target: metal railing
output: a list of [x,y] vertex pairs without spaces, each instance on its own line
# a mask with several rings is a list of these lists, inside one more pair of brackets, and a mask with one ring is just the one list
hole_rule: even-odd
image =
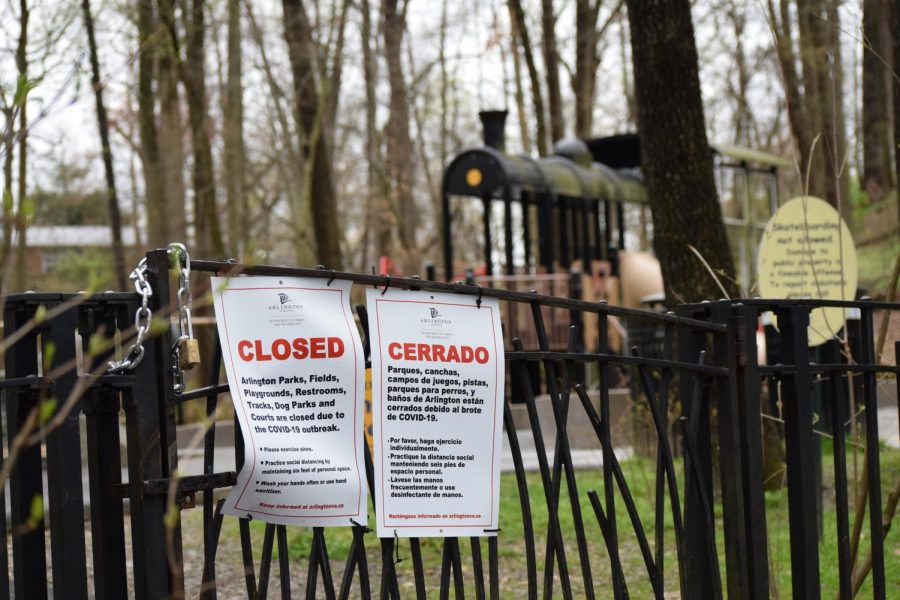
[[[418,596],[501,598],[524,557],[523,594],[530,598],[609,596],[625,598],[641,589],[658,598],[676,589],[686,598],[768,598],[770,582],[762,458],[761,407],[764,386],[779,385],[783,397],[794,597],[819,597],[818,526],[814,484],[812,393],[814,376],[830,380],[837,490],[841,596],[850,598],[849,507],[844,449],[847,387],[839,375],[862,373],[873,597],[885,599],[883,534],[874,374],[899,369],[875,365],[871,310],[898,306],[861,302],[862,321],[848,329],[861,351],[849,364],[833,354],[826,364],[810,364],[805,325],[813,301],[725,301],[683,306],[668,315],[512,290],[361,274],[195,260],[190,263],[195,291],[208,289],[207,275],[274,275],[334,278],[372,285],[495,297],[531,316],[531,335],[513,338],[506,350],[507,376],[514,400],[526,405],[530,431],[516,430],[509,402],[504,405],[504,425],[512,461],[522,535],[514,539],[514,558],[499,549],[508,531],[490,538],[443,539],[439,565],[425,563],[424,541],[412,537],[401,551],[412,559],[399,563],[400,539],[374,539],[365,527],[350,527],[352,540],[345,556],[329,551],[325,530],[312,528],[304,582],[292,577],[287,528],[266,524],[256,553],[250,520],[236,519],[246,597],[265,598],[268,594],[276,549],[282,599],[299,589],[307,598],[398,597],[407,586]],[[215,492],[234,484],[235,472],[215,469],[216,409],[229,386],[220,382],[221,350],[217,345],[208,356],[206,385],[177,395],[173,390],[172,329],[162,326],[147,340],[145,357],[133,371],[110,376],[104,367],[117,347],[127,347],[139,298],[132,293],[90,295],[22,294],[7,296],[4,306],[6,378],[0,382],[7,419],[7,462],[11,523],[2,505],[3,528],[12,539],[12,578],[6,552],[0,552],[0,597],[48,598],[48,572],[55,597],[140,598],[185,597],[185,570],[201,571],[200,598],[217,597],[217,553],[227,532]],[[624,364],[636,372],[640,384],[632,400],[648,410],[657,441],[650,511],[637,505],[642,482],[630,480],[610,414],[610,368]],[[177,407],[199,402],[209,423],[203,437],[203,474],[178,477]],[[639,347],[620,355],[607,347],[611,317],[655,324],[664,331],[662,356],[646,358]],[[602,449],[601,485],[588,490],[585,471],[577,470],[568,432],[569,416],[580,406]],[[598,350],[579,348],[580,331],[572,327],[567,348],[551,348],[545,317],[547,307],[596,317]],[[155,250],[146,255],[154,315],[168,321],[173,293],[166,250]],[[760,311],[775,310],[785,351],[779,366],[757,365],[755,332]],[[185,564],[180,513],[201,502],[203,566]],[[80,414],[84,414],[91,550],[86,551],[81,458]],[[552,409],[552,422],[542,422],[530,373],[540,369]],[[590,365],[599,372],[599,403],[594,403],[577,374]],[[538,465],[537,476],[526,473],[522,435],[529,436]],[[626,552],[640,554],[641,573],[625,567]],[[244,457],[243,442],[237,432],[233,453],[238,470]],[[371,456],[365,444],[369,491],[374,484]],[[124,417],[126,457],[121,456],[120,417]],[[366,339],[366,308],[356,306]],[[45,499],[41,477],[46,469],[48,485]],[[50,565],[44,556],[49,532]],[[76,350],[76,329],[84,347]]]

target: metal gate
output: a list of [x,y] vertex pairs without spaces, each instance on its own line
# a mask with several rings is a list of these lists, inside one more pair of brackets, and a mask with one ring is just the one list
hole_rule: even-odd
[[[900,308],[875,302],[823,303],[858,310],[862,318],[847,325],[847,344],[829,343],[814,363],[805,339],[811,301],[723,301],[684,306],[665,314],[521,292],[384,276],[191,260],[194,289],[208,289],[208,275],[279,275],[346,279],[359,284],[497,297],[508,311],[531,311],[530,335],[508,340],[506,359],[511,402],[504,404],[504,423],[515,480],[516,532],[501,531],[497,538],[441,539],[439,553],[424,550],[433,541],[378,539],[365,527],[350,527],[350,545],[340,554],[329,548],[329,533],[318,527],[308,532],[309,553],[300,556],[288,546],[288,528],[236,520],[242,562],[240,595],[264,599],[275,586],[282,598],[417,597],[658,597],[677,592],[686,598],[769,598],[770,586],[761,418],[767,393],[779,393],[786,459],[793,597],[819,598],[821,571],[837,569],[841,597],[851,598],[853,555],[870,552],[872,597],[886,598],[876,390],[876,374],[897,374],[898,367],[876,365],[872,311]],[[235,472],[216,470],[216,406],[227,403],[228,385],[220,382],[221,348],[206,356],[207,385],[177,394],[170,319],[176,315],[172,263],[166,250],[153,250],[146,255],[146,279],[153,291],[146,306],[161,324],[148,327],[143,359],[134,369],[111,375],[106,362],[132,343],[142,297],[132,293],[81,295],[24,293],[7,296],[3,305],[5,375],[0,382],[7,433],[2,474],[10,497],[0,496],[2,525],[12,548],[0,553],[0,597],[30,598],[225,597],[217,556],[228,528],[215,493],[235,483]],[[638,382],[629,409],[645,413],[657,443],[647,479],[631,476],[621,452],[625,429],[611,420],[610,369],[624,365]],[[864,445],[869,539],[851,552],[847,465],[848,395],[859,399]],[[823,428],[815,413],[815,400],[830,407],[837,512],[836,531],[821,531],[815,437]],[[607,348],[609,317],[654,324],[664,331],[662,356],[645,357],[639,347],[618,355]],[[190,403],[199,403],[207,418],[202,429],[202,474],[179,475],[178,414]],[[597,323],[599,347],[585,351],[573,326],[567,350],[550,348],[545,320],[550,310],[570,310],[573,323]],[[756,342],[758,315],[770,309],[776,315],[783,357],[774,367],[758,363]],[[569,435],[576,412],[596,439],[603,465],[579,470]],[[838,536],[838,565],[819,564],[819,536]],[[185,533],[182,524],[188,510],[202,511],[202,533]],[[191,544],[202,534],[200,559],[185,558],[185,534]],[[548,397],[553,419],[541,421],[538,396]],[[233,453],[238,468],[244,452],[237,427]],[[528,426],[517,425],[512,409],[523,405]],[[367,334],[366,308],[356,306],[361,328]],[[366,446],[367,480],[373,485],[371,457]],[[525,458],[537,460],[536,475],[527,473]],[[600,385],[586,390],[585,373]],[[305,575],[290,574],[299,559]]]

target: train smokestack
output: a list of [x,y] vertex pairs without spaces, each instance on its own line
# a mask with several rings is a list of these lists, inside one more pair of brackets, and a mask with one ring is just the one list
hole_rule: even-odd
[[479,116],[482,122],[483,130],[483,138],[485,146],[495,148],[501,152],[505,152],[505,121],[508,114],[508,110],[479,111]]

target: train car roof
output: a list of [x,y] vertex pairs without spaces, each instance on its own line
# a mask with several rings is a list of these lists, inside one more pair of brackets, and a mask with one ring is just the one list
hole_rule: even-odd
[[618,171],[594,162],[588,169],[564,156],[552,156],[536,159],[527,155],[509,155],[487,146],[462,150],[447,167],[444,178],[444,191],[449,194],[481,197],[502,198],[508,192],[512,201],[521,202],[537,202],[543,196],[572,198],[595,202],[602,200],[610,200],[622,202],[646,202],[646,193],[639,173],[632,170]]
[[[628,168],[638,168],[641,164],[641,154],[639,136],[635,133],[626,133],[606,137],[590,139],[585,142],[590,151],[594,161],[605,164],[617,169]],[[746,163],[753,166],[775,168],[790,167],[792,163],[786,159],[770,153],[758,150],[730,144],[710,144],[710,148],[714,153],[731,159],[739,163]]]

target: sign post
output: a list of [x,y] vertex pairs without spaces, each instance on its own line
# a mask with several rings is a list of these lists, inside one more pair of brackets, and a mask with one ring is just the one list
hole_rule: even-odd
[[349,306],[350,282],[286,277],[212,278],[217,326],[230,388],[245,445],[245,462],[223,508],[223,513],[240,517],[251,517],[273,523],[312,526],[347,526],[352,521],[364,526],[367,518],[365,472],[363,457],[363,354],[360,339]]
[[369,290],[367,294],[372,344],[372,377],[377,529],[378,537],[447,537],[496,535],[498,524],[500,455],[502,442],[502,414],[504,398],[504,357],[498,300],[418,291]]

